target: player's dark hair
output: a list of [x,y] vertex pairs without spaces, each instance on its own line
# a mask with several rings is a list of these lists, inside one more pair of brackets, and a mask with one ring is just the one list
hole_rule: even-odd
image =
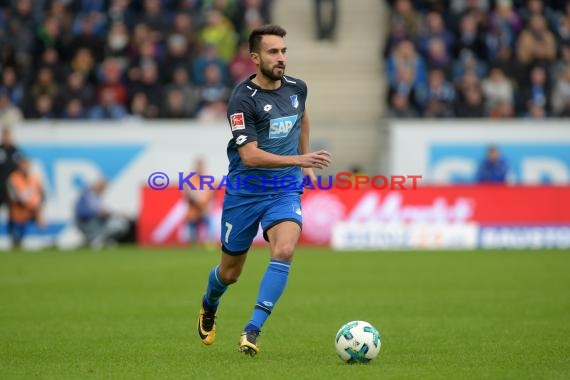
[[267,35],[275,35],[281,37],[285,37],[286,33],[287,33],[285,29],[277,25],[267,24],[254,29],[251,33],[249,37],[249,46],[250,52],[259,52],[262,36]]

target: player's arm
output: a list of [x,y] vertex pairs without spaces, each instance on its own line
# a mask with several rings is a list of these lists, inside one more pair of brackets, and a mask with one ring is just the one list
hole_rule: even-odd
[[[299,153],[304,154],[309,153],[310,147],[310,125],[307,111],[305,110],[303,113],[301,121],[301,131],[299,139]],[[317,178],[312,168],[303,168],[302,173],[304,178],[308,177],[312,183],[316,182]]]
[[301,122],[301,131],[299,139],[299,151],[300,155],[288,156],[275,155],[258,148],[257,141],[253,141],[247,144],[247,139],[238,151],[244,165],[253,167],[270,168],[277,168],[295,166],[305,168],[304,175],[309,175],[312,181],[316,179],[311,169],[316,168],[321,169],[328,166],[331,162],[330,153],[324,150],[310,153],[310,129],[308,116],[305,110]]
[[301,121],[301,131],[299,139],[299,150],[300,154],[304,154],[309,153],[310,147],[310,128],[308,116],[306,109],[303,113]]
[[310,168],[314,167],[321,168],[328,166],[331,162],[330,153],[323,150],[316,152],[289,156],[277,155],[266,151],[258,147],[255,125],[254,107],[249,100],[244,99],[240,102],[230,103],[228,115],[231,128],[235,143],[242,162],[246,166],[260,168],[281,168],[295,166]]
[[330,155],[331,154],[323,150],[316,152],[299,155],[286,156],[273,154],[258,148],[257,141],[252,141],[241,146],[238,150],[241,159],[244,165],[252,167],[265,168],[279,168],[295,166],[306,168],[323,168],[329,165],[331,161]]

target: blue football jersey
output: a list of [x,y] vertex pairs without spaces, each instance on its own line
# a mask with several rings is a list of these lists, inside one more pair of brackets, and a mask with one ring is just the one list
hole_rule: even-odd
[[265,90],[256,85],[251,80],[253,76],[236,85],[229,101],[227,115],[233,137],[228,143],[227,150],[229,165],[226,188],[228,194],[248,195],[271,194],[295,191],[302,192],[302,169],[298,167],[276,168],[258,168],[248,167],[243,164],[238,152],[238,148],[256,140],[259,149],[278,155],[299,155],[299,139],[301,131],[301,121],[307,97],[307,86],[302,80],[286,76],[282,77],[282,84],[277,90]]

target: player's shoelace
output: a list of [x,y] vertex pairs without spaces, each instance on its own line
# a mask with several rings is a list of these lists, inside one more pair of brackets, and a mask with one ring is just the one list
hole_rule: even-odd
[[215,319],[215,313],[211,313],[211,312],[206,311],[203,315],[202,322],[202,328],[206,331],[211,331],[214,325]]

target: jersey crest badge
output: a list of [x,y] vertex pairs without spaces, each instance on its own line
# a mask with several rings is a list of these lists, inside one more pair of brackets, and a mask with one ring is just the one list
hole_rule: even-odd
[[230,114],[231,129],[232,131],[241,130],[245,129],[244,114],[242,113],[235,113],[231,115]]
[[298,108],[299,104],[298,97],[297,95],[291,95],[290,97],[291,103],[294,108]]

